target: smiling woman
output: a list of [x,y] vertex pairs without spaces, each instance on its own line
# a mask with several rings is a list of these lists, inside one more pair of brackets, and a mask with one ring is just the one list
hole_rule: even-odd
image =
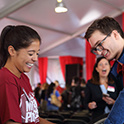
[[9,25],[4,28],[1,34],[0,41],[0,70],[0,100],[3,102],[0,102],[0,111],[1,109],[0,118],[0,124],[5,124],[3,123],[10,124],[22,124],[26,123],[31,124],[41,124],[39,123],[51,124],[51,122],[49,122],[39,117],[38,110],[38,105],[33,93],[28,77],[23,73],[25,72],[29,72],[33,65],[37,60],[40,47],[41,41],[40,37],[36,31],[29,27],[21,25],[22,26],[11,26]]
[[86,107],[90,109],[92,113],[92,119],[96,118],[97,117],[106,113],[109,113],[118,95],[117,86],[116,88],[116,83],[110,74],[110,64],[108,60],[104,57],[99,57],[101,58],[98,58],[94,66],[94,71],[93,69],[92,77],[88,82],[86,85],[85,96],[85,103]]

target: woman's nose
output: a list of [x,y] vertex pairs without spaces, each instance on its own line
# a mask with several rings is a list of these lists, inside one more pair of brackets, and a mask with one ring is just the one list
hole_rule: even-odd
[[37,61],[38,59],[38,55],[36,54],[34,54],[33,59],[32,57],[33,61]]

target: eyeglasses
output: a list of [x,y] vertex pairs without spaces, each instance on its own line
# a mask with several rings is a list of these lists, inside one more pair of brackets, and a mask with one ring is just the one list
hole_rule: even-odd
[[106,39],[107,37],[111,35],[111,33],[109,33],[103,40],[98,42],[95,46],[95,47],[92,48],[91,51],[93,54],[98,55],[99,55],[98,52],[99,50],[100,52],[105,49],[104,48],[102,45],[102,44]]

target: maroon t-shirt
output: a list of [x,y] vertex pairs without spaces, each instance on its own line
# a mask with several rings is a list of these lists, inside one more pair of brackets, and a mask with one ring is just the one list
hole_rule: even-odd
[[11,119],[17,122],[24,124],[26,123],[31,124],[39,124],[39,118],[38,111],[37,107],[38,108],[36,100],[34,97],[34,95],[30,84],[29,81],[28,77],[23,73],[22,73],[20,78],[17,77],[13,74],[6,68],[2,67],[4,68],[0,69],[0,124],[4,124],[6,121]]

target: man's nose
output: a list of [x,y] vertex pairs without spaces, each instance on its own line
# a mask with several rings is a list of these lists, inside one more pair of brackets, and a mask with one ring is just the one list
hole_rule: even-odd
[[102,51],[97,51],[98,56],[99,55],[102,55]]

